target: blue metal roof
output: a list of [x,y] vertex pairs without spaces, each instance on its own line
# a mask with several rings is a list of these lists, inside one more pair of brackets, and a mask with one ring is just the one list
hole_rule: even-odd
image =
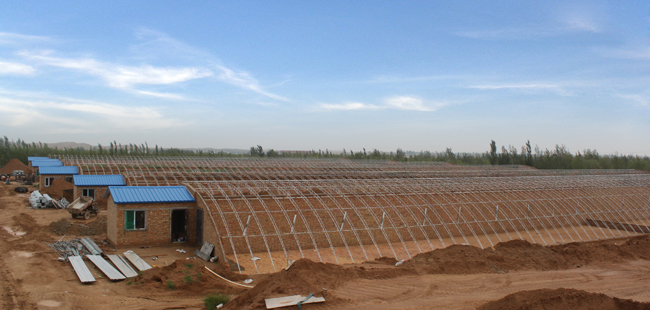
[[126,184],[122,175],[73,175],[75,186],[125,186]]
[[109,186],[109,191],[113,198],[113,200],[116,204],[137,203],[163,203],[186,202],[195,202],[195,200],[189,192],[184,186]]
[[32,164],[33,167],[54,166],[63,166],[63,163],[59,160],[48,160],[46,161],[40,160],[38,161],[33,161]]
[[75,175],[79,173],[77,167],[75,166],[43,166],[39,167],[39,173],[42,175]]
[[33,157],[28,157],[28,161],[32,161],[45,160],[50,160],[50,158],[48,157],[37,157],[31,156]]

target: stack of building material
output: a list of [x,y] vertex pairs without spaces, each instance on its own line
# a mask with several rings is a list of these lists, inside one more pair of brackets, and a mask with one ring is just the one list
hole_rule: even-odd
[[43,194],[43,195],[38,191],[33,191],[29,198],[29,202],[31,206],[35,209],[40,209],[49,207],[53,206],[53,199],[47,194]]
[[126,278],[126,277],[111,265],[99,255],[87,255],[86,257],[98,268],[111,280],[122,280]]
[[138,274],[131,266],[124,257],[123,257],[119,255],[107,255],[108,257],[113,263],[127,278],[136,277]]

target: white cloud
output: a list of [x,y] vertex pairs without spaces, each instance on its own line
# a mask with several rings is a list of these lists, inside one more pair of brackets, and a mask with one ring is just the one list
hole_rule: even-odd
[[12,33],[0,32],[0,45],[18,45],[28,43],[36,43],[51,42],[52,40],[51,38],[42,36],[26,35],[22,34]]
[[383,100],[384,104],[382,105],[369,104],[358,102],[348,102],[341,104],[329,104],[323,103],[319,104],[320,110],[325,110],[332,111],[337,110],[341,111],[364,110],[371,110],[390,109],[397,110],[418,111],[431,112],[450,104],[446,102],[426,102],[420,98],[409,96],[398,96],[396,97],[391,97]]
[[619,97],[632,102],[634,105],[647,108],[650,107],[650,95],[627,94],[626,94],[619,94],[618,97]]
[[472,39],[489,40],[514,40],[529,39],[537,37],[550,37],[558,34],[558,32],[549,29],[523,28],[507,28],[503,29],[485,30],[480,30],[458,31],[454,33],[455,35]]
[[79,70],[88,74],[98,76],[106,80],[109,86],[121,89],[129,89],[138,85],[168,85],[211,76],[213,72],[206,68],[186,67],[177,68],[171,67],[156,67],[148,65],[143,65],[138,67],[132,66],[125,66],[108,63],[103,63],[91,58],[64,58],[49,56],[50,53],[35,54],[26,52],[22,52],[19,54],[28,59],[39,61],[46,65],[63,68]]
[[324,104],[326,103],[320,104],[320,108],[327,110],[345,110],[347,111],[352,110],[360,110],[377,109],[381,108],[381,107],[374,105],[366,104],[358,102],[347,102],[349,103],[337,104]]
[[408,96],[399,96],[386,99],[385,101],[388,106],[397,109],[403,110],[424,111],[434,111],[441,107],[448,105],[445,103],[438,103],[434,104],[430,103],[425,105],[424,101],[420,98]]
[[138,90],[133,91],[138,94],[166,99],[173,100],[188,100],[187,98],[179,94],[169,93],[164,93],[148,91]]
[[222,81],[242,88],[247,89],[275,100],[286,101],[290,101],[285,97],[283,97],[276,94],[271,93],[263,89],[259,84],[259,82],[248,73],[243,71],[236,72],[226,67],[219,65],[215,66],[222,72],[216,77]]
[[556,89],[560,87],[558,85],[546,84],[493,84],[491,85],[480,85],[470,86],[470,88],[485,90],[512,89]]
[[0,61],[0,75],[30,75],[34,73],[35,69],[31,66],[24,64],[20,63],[4,62]]
[[645,60],[650,59],[650,47],[643,46],[645,47],[639,47],[617,48],[612,49],[602,48],[595,48],[594,50],[602,55],[606,57],[618,58],[627,59],[638,59]]
[[190,122],[164,116],[158,108],[124,106],[100,102],[52,96],[51,98],[42,94],[29,94],[0,91],[0,111],[6,118],[10,126],[19,127],[28,124],[60,124],[51,128],[60,132],[108,132],[121,129],[128,130],[146,130],[188,126]]

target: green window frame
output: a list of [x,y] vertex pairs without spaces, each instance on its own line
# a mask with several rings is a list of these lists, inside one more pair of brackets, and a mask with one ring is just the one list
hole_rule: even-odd
[[143,210],[125,210],[125,230],[142,230],[146,229],[146,212]]

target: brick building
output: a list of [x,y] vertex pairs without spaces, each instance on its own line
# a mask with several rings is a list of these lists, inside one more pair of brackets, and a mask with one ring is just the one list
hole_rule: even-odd
[[39,166],[39,191],[44,194],[46,193],[56,199],[63,197],[69,200],[73,198],[73,186],[72,184],[74,175],[78,175],[78,168],[75,166]]
[[116,246],[131,245],[164,245],[176,242],[183,242],[189,244],[196,244],[198,228],[202,225],[197,225],[197,202],[184,186],[108,186],[108,194],[107,208],[108,213],[107,224],[107,236],[110,242]]
[[109,186],[125,186],[126,184],[122,175],[74,175],[73,178],[74,189],[73,196],[73,200],[83,196],[86,197],[92,197],[101,209],[107,209],[107,195],[105,195]]

